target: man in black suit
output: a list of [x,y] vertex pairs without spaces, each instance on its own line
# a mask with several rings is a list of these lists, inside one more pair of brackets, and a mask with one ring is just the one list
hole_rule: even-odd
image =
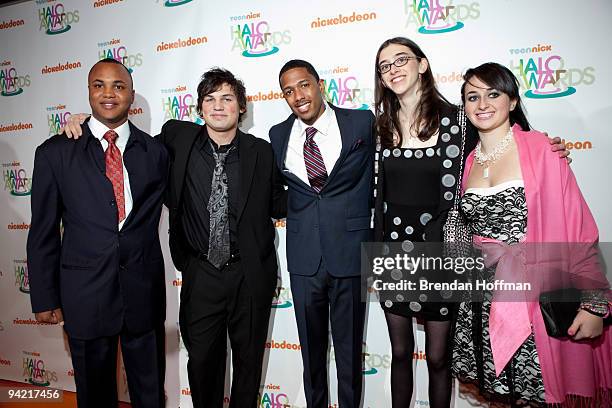
[[[37,148],[34,165],[31,206],[32,217],[27,246],[32,308],[38,321],[63,324],[68,337],[74,370],[78,407],[117,407],[116,373],[117,344],[120,340],[133,407],[164,407],[164,334],[165,302],[164,266],[158,234],[158,227],[168,170],[168,154],[163,145],[128,122],[128,110],[134,98],[132,78],[126,67],[113,59],[99,61],[90,69],[88,80],[92,117],[84,127],[83,138],[71,140],[62,135],[53,136]],[[63,225],[63,237],[60,231],[60,221]]]
[[204,74],[198,88],[198,111],[207,125],[201,126],[188,122],[172,120],[165,124],[159,137],[169,150],[171,158],[170,181],[166,203],[170,211],[170,249],[175,266],[184,273],[179,317],[182,336],[189,355],[188,374],[194,407],[222,407],[223,399],[226,347],[226,337],[229,332],[232,351],[233,373],[230,407],[242,408],[256,406],[272,299],[277,280],[277,261],[274,242],[275,232],[271,217],[282,218],[286,215],[286,193],[281,182],[270,143],[238,130],[238,125],[246,111],[246,92],[243,83],[225,69],[212,69]]
[[[265,344],[272,300],[277,280],[277,261],[274,243],[275,233],[272,219],[286,216],[287,198],[270,144],[238,129],[240,121],[246,112],[246,91],[243,83],[227,70],[216,68],[204,73],[198,87],[198,112],[205,121],[205,126],[183,121],[169,120],[158,137],[170,152],[170,173],[165,202],[170,211],[170,250],[176,268],[183,273],[179,319],[182,337],[188,352],[188,373],[193,407],[222,407],[228,332],[232,349],[233,373],[230,407],[253,407],[257,402]],[[80,132],[77,122],[84,117],[76,114],[69,122],[66,130],[77,138]]]

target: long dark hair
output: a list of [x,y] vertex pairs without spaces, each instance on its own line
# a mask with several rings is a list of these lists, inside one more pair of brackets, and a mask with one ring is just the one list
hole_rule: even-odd
[[[390,147],[394,145],[393,138],[395,132],[399,138],[398,146],[402,144],[403,138],[398,113],[401,107],[398,98],[393,91],[386,87],[378,70],[378,64],[381,51],[391,44],[397,44],[406,46],[418,57],[427,59],[426,55],[416,43],[404,37],[396,37],[387,40],[381,44],[376,55],[375,64],[376,77],[375,82],[375,104],[376,126],[382,147]],[[419,88],[421,94],[420,101],[415,111],[415,119],[412,125],[414,131],[418,133],[418,137],[421,141],[425,141],[435,135],[440,125],[440,110],[451,105],[437,89],[431,68],[429,63],[426,71],[420,75]]]
[[468,69],[463,76],[464,82],[461,88],[461,97],[464,104],[465,102],[465,87],[471,78],[476,77],[490,87],[507,95],[510,99],[516,101],[516,105],[509,115],[510,125],[518,124],[524,132],[532,129],[525,114],[525,110],[520,97],[518,80],[509,69],[504,66],[497,63],[489,62],[476,67]]

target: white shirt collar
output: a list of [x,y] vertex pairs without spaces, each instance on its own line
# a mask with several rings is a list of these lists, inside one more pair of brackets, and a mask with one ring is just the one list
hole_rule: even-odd
[[318,130],[316,131],[326,137],[329,133],[329,128],[331,123],[334,118],[334,113],[332,109],[324,99],[323,104],[325,109],[322,115],[317,119],[313,125],[308,125],[303,122],[299,118],[297,119],[300,127],[300,136],[305,138],[306,127],[313,127]]
[[[102,142],[104,134],[111,128],[109,128],[98,120],[92,115],[89,120],[88,125],[94,137],[95,137]],[[129,125],[129,121],[126,120],[125,122],[113,130],[117,133],[118,137],[115,143],[118,147],[121,146],[125,147],[129,138],[130,132]]]

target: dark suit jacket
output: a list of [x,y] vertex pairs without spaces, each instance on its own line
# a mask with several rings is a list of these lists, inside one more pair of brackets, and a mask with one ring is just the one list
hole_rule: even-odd
[[[36,149],[31,199],[32,217],[27,246],[32,309],[35,313],[62,307],[66,331],[73,338],[88,339],[120,333],[125,323],[128,331],[136,333],[153,329],[165,320],[165,289],[164,266],[158,232],[163,194],[166,184],[168,161],[166,149],[157,141],[130,123],[130,135],[123,157],[124,163],[129,175],[133,207],[120,232],[117,223],[117,211],[112,185],[105,175],[104,153],[100,143],[91,133],[88,126],[83,126],[83,136],[77,140],[69,139],[63,134],[53,136]],[[61,236],[60,220],[64,228]]]
[[374,142],[374,115],[369,111],[341,109],[330,105],[335,112],[342,139],[341,153],[324,186],[318,195],[312,187],[287,170],[284,165],[291,129],[296,119],[295,115],[291,115],[283,122],[272,127],[269,134],[279,167],[289,188],[288,192],[287,237],[286,242],[288,267],[289,273],[310,276],[317,272],[319,261],[323,258],[330,274],[336,277],[359,276],[361,259],[360,253],[361,243],[371,241],[372,237],[370,226],[372,201]]
[[[286,211],[286,193],[281,182],[281,177],[276,168],[272,149],[268,142],[237,130],[237,137],[239,137],[240,193],[237,222],[238,236],[238,244],[247,285],[258,304],[269,306],[277,280],[277,260],[274,242],[275,230],[271,218],[284,218]],[[197,137],[209,138],[205,127],[186,121],[169,120],[163,127],[159,138],[166,146],[170,155],[170,176],[165,203],[170,211],[170,247],[172,258],[177,269],[183,272],[183,287],[189,286],[190,280],[188,273],[189,262],[193,259],[193,251],[186,242],[181,223],[183,190],[188,161]]]

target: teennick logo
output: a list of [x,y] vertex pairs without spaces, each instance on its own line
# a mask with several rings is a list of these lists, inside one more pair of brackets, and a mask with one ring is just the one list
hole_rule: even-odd
[[357,77],[349,71],[348,67],[339,66],[334,68],[323,70],[319,72],[323,81],[325,93],[328,101],[332,104],[346,108],[353,109],[367,110],[373,101],[374,90],[370,88],[363,87]]
[[11,61],[5,60],[0,65],[0,95],[5,96],[5,97],[18,95],[22,93],[25,87],[29,87],[31,85],[30,74],[20,75],[19,74],[15,67],[12,67]]
[[274,293],[272,303],[272,308],[283,309],[292,307],[292,298],[290,289],[286,288],[281,285],[280,279],[277,279],[277,287]]
[[[240,51],[242,56],[247,57],[262,57],[274,54],[279,51],[279,45],[283,45],[291,43],[291,33],[289,30],[277,31],[271,31],[271,24],[266,20],[258,19],[255,21],[251,20],[247,23],[232,24],[231,29],[232,51]],[[230,21],[235,21],[234,17],[230,17]]]
[[23,364],[23,377],[25,377],[24,381],[37,386],[49,386],[52,381],[56,383],[58,379],[55,371],[51,371],[45,366],[45,362],[40,357],[40,353],[36,352],[28,352],[24,351]]
[[131,74],[134,70],[134,68],[139,67],[143,64],[143,53],[129,53],[126,45],[122,44],[120,39],[113,39],[101,42],[98,43],[98,59],[100,60],[108,58],[116,60],[126,66]]
[[30,293],[29,280],[27,260],[14,260],[15,278],[15,285],[21,293]]
[[162,110],[164,117],[164,122],[170,119],[187,120],[200,124],[204,124],[197,112],[197,99],[188,91],[186,86],[179,85],[173,88],[165,89],[161,89],[162,97]]
[[577,92],[577,85],[592,85],[595,80],[594,67],[575,68],[569,67],[562,56],[557,53],[552,45],[544,45],[538,44],[537,46],[509,49],[511,55],[521,54],[519,58],[510,61],[509,67],[516,75],[522,88],[525,89],[524,95],[528,98],[537,99],[545,99],[569,96]]
[[28,177],[25,169],[21,167],[20,162],[14,162],[10,163],[2,163],[3,170],[4,186],[4,190],[9,192],[12,196],[26,196],[31,194],[31,178]]
[[39,23],[40,21],[39,31],[45,30],[46,35],[54,35],[63,33],[70,30],[72,24],[78,23],[80,18],[78,10],[67,11],[63,3],[46,0],[36,0],[36,5],[44,4],[46,5],[38,9]]

